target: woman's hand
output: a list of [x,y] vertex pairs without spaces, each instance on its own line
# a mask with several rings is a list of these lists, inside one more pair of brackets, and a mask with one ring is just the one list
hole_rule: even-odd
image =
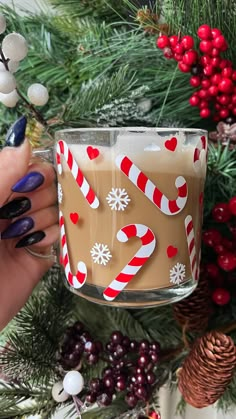
[[31,160],[31,149],[30,144],[26,141],[18,147],[5,147],[0,153],[0,229],[1,233],[0,250],[0,331],[11,320],[24,304],[30,295],[33,289],[40,279],[53,264],[53,258],[36,258],[26,251],[26,247],[38,253],[50,253],[51,245],[57,241],[59,236],[58,213],[56,206],[57,196],[55,180],[55,172],[52,165],[41,161]]

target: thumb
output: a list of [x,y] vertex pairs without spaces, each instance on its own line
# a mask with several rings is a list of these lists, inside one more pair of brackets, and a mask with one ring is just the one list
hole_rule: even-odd
[[0,177],[1,181],[0,192],[0,206],[3,205],[10,195],[12,193],[11,188],[17,181],[27,173],[28,167],[30,161],[31,153],[31,146],[26,139],[21,146],[15,147],[5,147],[0,153]]

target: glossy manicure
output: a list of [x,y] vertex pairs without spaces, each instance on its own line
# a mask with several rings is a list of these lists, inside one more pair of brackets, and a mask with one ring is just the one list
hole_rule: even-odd
[[14,247],[19,248],[29,246],[35,244],[39,242],[46,236],[44,232],[39,230],[25,236],[17,242],[16,246]]
[[20,146],[23,142],[25,138],[26,124],[27,126],[27,120],[25,116],[22,116],[10,127],[6,135],[5,144],[5,146],[16,147]]
[[34,227],[34,222],[32,218],[30,217],[26,217],[22,218],[9,225],[1,234],[1,239],[9,239],[17,237],[22,235],[26,233],[32,228]]
[[38,188],[44,181],[44,177],[41,173],[37,172],[31,172],[29,173],[18,181],[11,189],[14,192],[23,193],[32,191]]
[[10,219],[19,216],[23,214],[31,208],[31,200],[26,197],[22,197],[14,199],[10,202],[9,202],[2,207],[0,209],[0,219]]

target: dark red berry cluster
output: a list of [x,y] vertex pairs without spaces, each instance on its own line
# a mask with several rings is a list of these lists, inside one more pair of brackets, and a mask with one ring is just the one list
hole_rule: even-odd
[[96,364],[99,360],[99,356],[102,352],[103,346],[101,342],[93,340],[89,332],[85,330],[84,326],[79,320],[75,324],[67,329],[60,349],[59,358],[59,362],[63,369],[68,370],[77,368],[80,364],[82,360],[91,365]]
[[198,50],[194,49],[194,38],[188,35],[182,36],[173,35],[169,37],[166,35],[160,35],[157,40],[157,47],[163,50],[164,56],[168,59],[175,59],[178,63],[179,70],[187,73],[191,73],[190,84],[195,90],[189,101],[191,106],[195,106],[199,108],[201,118],[207,118],[212,116],[215,121],[231,119],[236,116],[236,72],[233,68],[232,62],[222,57],[221,54],[229,48],[227,42],[221,31],[217,28],[212,28],[207,25],[202,25],[198,28],[197,35],[200,40]]
[[211,260],[204,267],[204,271],[207,275],[210,281],[212,288],[212,298],[215,303],[219,305],[225,305],[230,301],[232,290],[235,289],[236,281],[236,225],[235,221],[236,211],[236,197],[232,197],[228,203],[217,203],[212,210],[212,220],[217,223],[216,228],[209,228],[203,232],[202,240],[205,245],[211,252],[207,254]]
[[134,408],[138,402],[147,402],[150,398],[152,394],[153,388],[157,380],[155,373],[155,367],[158,362],[160,354],[160,346],[158,342],[149,342],[145,340],[138,342],[134,340],[130,340],[128,336],[124,336],[120,331],[114,331],[105,347],[104,356],[107,360],[108,364],[102,373],[102,378],[93,378],[88,385],[90,390],[86,397],[86,401],[90,403],[97,402],[99,405],[106,406],[112,403],[113,396],[119,392],[123,392],[125,400],[129,407]]

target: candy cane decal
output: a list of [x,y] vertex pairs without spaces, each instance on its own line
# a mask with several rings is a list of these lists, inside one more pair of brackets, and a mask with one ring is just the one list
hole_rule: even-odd
[[195,166],[200,159],[200,155],[203,150],[206,154],[207,147],[207,143],[206,138],[205,136],[201,136],[200,140],[197,145],[194,151],[193,160]]
[[68,147],[67,143],[60,139],[57,144],[57,149],[56,156],[58,172],[60,175],[62,172],[61,155],[63,155],[71,172],[79,187],[83,195],[92,209],[96,209],[99,205],[99,201],[95,194],[95,193],[85,178],[81,170],[76,162],[72,153]]
[[130,261],[122,270],[114,280],[110,284],[105,290],[103,294],[104,298],[108,301],[113,301],[132,279],[147,261],[152,254],[155,248],[156,242],[155,236],[151,229],[146,226],[142,224],[129,224],[120,229],[117,234],[117,239],[121,242],[126,242],[132,237],[140,237],[142,245],[141,247]]
[[196,250],[194,233],[192,217],[189,214],[185,219],[185,228],[187,239],[188,249],[190,261],[191,270],[194,281],[198,279],[198,270],[197,261]]
[[187,184],[185,178],[181,176],[176,177],[175,185],[178,190],[178,195],[177,199],[173,200],[169,200],[141,170],[125,155],[121,154],[116,157],[116,164],[119,169],[124,173],[135,186],[142,191],[149,200],[161,210],[164,214],[169,215],[175,215],[182,211],[186,204],[187,200],[188,193]]
[[60,210],[59,219],[60,230],[61,236],[61,240],[62,256],[61,261],[64,267],[65,273],[68,283],[72,286],[77,289],[82,287],[84,284],[86,280],[87,274],[87,270],[86,266],[84,262],[80,261],[77,266],[77,271],[76,275],[72,275],[70,264],[67,244],[67,240],[65,230],[64,216]]

